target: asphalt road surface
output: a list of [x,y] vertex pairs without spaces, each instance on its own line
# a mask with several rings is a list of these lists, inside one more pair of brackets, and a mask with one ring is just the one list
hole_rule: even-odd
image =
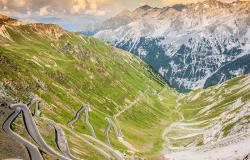
[[20,113],[21,113],[21,108],[19,107],[15,107],[15,109],[9,116],[6,120],[3,125],[3,130],[14,139],[24,145],[28,151],[30,159],[33,160],[43,160],[41,154],[36,146],[25,139],[11,130],[11,126],[12,124]]

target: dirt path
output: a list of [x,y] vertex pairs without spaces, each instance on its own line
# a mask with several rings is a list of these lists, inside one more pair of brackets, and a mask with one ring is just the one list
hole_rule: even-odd
[[137,151],[134,146],[123,138],[122,130],[121,129],[118,120],[117,122],[117,117],[121,116],[120,115],[128,110],[137,104],[145,95],[145,93],[149,91],[149,88],[148,88],[142,93],[140,93],[138,97],[131,103],[127,106],[123,108],[123,109],[113,116],[114,121],[113,122],[110,118],[109,121],[110,119],[110,124],[114,126],[115,132],[118,139],[120,143],[121,143],[129,149],[127,150],[129,150],[133,153],[135,153]]
[[179,102],[182,97],[178,97],[176,100],[176,105],[175,110],[177,111],[180,118],[180,120],[176,122],[173,123],[163,131],[162,135],[162,139],[166,141],[168,143],[169,143],[169,139],[168,139],[167,135],[173,128],[177,126],[183,121],[184,121],[185,118],[184,118],[183,114],[180,109],[180,102]]

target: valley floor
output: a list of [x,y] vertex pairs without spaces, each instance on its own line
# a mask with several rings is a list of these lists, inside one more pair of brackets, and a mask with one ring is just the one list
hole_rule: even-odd
[[[249,102],[249,92],[250,76],[245,76],[234,79],[220,85],[205,90],[201,89],[187,94],[172,98],[171,106],[175,106],[176,107],[171,109],[174,114],[175,120],[170,122],[171,117],[169,114],[166,120],[169,124],[162,133],[162,138],[165,142],[163,152],[162,150],[161,154],[165,160],[243,160],[250,152],[250,136],[249,117],[250,113]],[[120,157],[122,153],[110,147],[105,145],[101,142],[90,136],[77,134],[67,127],[62,125],[60,125],[67,133],[70,138],[68,143],[72,143],[72,134],[79,138],[86,137],[86,140],[82,139],[85,143],[89,143],[88,145],[105,155],[107,150],[107,156],[112,155],[118,155],[118,159],[126,159],[126,157]],[[148,90],[138,95],[133,103],[132,103],[116,114],[114,119],[118,122],[109,122],[112,123],[118,123],[125,117],[140,110],[140,103],[146,103]],[[116,129],[124,131],[125,135],[118,136],[119,141],[130,150],[132,154],[136,154],[136,152],[140,152],[142,148],[138,147],[139,142],[134,142],[128,137],[131,133],[126,130],[126,125],[122,123],[121,128]],[[170,102],[167,95],[169,93],[169,89],[167,88],[158,93],[154,93],[162,104],[167,104],[166,101]],[[156,155],[152,157],[150,155],[146,156],[157,160],[159,157],[158,153],[149,153]],[[154,130],[158,133],[153,136],[157,137],[157,135],[164,125],[159,124],[159,128]],[[37,124],[44,137],[45,133],[41,127],[42,121]],[[21,130],[18,125],[14,125],[15,130],[18,130],[22,135]],[[138,127],[137,133],[132,133],[132,135],[140,134],[141,128]],[[75,153],[76,147],[71,148],[71,151],[76,155]],[[129,119],[126,123],[131,123]],[[1,118],[7,118],[6,115]],[[179,116],[179,120],[175,118]],[[48,118],[40,118],[44,120]],[[153,141],[157,139],[149,139]],[[155,145],[152,149],[156,149]],[[151,127],[150,131],[153,131]]]
[[249,93],[250,79],[249,75],[244,77],[238,77],[220,85],[209,88],[204,90],[202,89],[192,92],[177,99],[177,105],[176,109],[179,114],[180,120],[171,124],[171,125],[164,130],[162,136],[166,143],[165,142],[164,158],[168,160],[233,160],[244,159],[250,152],[250,119],[249,121],[250,112]]
[[178,151],[167,151],[166,149],[164,157],[167,160],[238,160],[236,159],[242,160],[249,154],[250,150],[250,145],[249,147],[250,141],[250,131],[247,131],[249,132],[239,134],[225,138],[213,143],[204,145],[200,147],[192,147]]

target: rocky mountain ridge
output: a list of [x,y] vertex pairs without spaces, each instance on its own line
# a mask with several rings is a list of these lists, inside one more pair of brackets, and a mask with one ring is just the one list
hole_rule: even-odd
[[35,23],[29,23],[25,22],[0,14],[0,34],[1,36],[10,40],[12,40],[12,39],[9,34],[7,30],[6,31],[6,27],[12,27],[19,26],[32,28],[34,31],[38,33],[42,36],[47,36],[54,39],[57,39],[65,33],[68,32],[59,26],[55,24],[51,24]]
[[[18,159],[84,159],[89,160],[116,159],[120,160],[133,159],[188,159],[192,160],[203,159],[215,160],[220,159],[234,160],[246,158],[249,153],[250,131],[249,133],[250,76],[242,76],[207,89],[198,89],[186,94],[181,94],[170,88],[162,78],[136,56],[124,51],[107,45],[96,39],[61,30],[55,25],[40,24],[14,25],[4,24],[5,31],[12,40],[0,35],[0,145],[0,159],[7,159],[11,158]],[[230,65],[237,68],[238,64],[242,64],[242,59],[240,63],[236,61]],[[229,67],[223,66],[230,74]],[[247,58],[241,57],[244,61],[249,62]],[[65,32],[60,36],[55,36],[61,32]],[[221,72],[225,73],[221,67]]]
[[[123,12],[124,17],[135,17],[124,24],[114,26],[111,24],[119,22],[115,20],[120,16],[105,21],[110,23],[113,28],[109,29],[104,28],[93,36],[98,38],[116,47],[124,49],[137,55],[165,77],[170,84],[181,91],[187,91],[191,89],[205,87],[220,83],[237,75],[246,74],[250,72],[250,68],[249,64],[238,59],[247,59],[250,52],[250,2],[244,1],[240,1],[229,3],[225,3],[215,0],[207,0],[207,1],[186,5],[179,9],[173,7],[155,8],[148,6],[142,6],[132,12]],[[228,75],[221,70],[224,66],[228,66],[236,61],[238,65],[230,70]]]

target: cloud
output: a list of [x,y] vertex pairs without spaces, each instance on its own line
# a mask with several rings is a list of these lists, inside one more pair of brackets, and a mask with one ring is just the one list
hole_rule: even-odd
[[45,16],[49,14],[49,11],[48,10],[49,6],[45,6],[41,8],[40,7],[38,14],[41,16]]
[[[116,14],[124,9],[128,9],[133,10],[139,6],[147,4],[156,7],[161,7],[178,3],[188,3],[200,1],[204,0],[0,0],[0,13],[5,14],[14,18],[17,18],[21,20],[30,22],[55,23],[60,25],[67,29],[72,30],[80,30],[82,26],[86,24],[104,20]],[[228,2],[233,0],[221,0]]]
[[0,0],[0,10],[4,12],[10,12],[22,14],[27,14],[39,16],[52,16],[56,14],[91,14],[95,15],[95,14],[99,15],[100,13],[103,14],[107,12],[102,6],[106,6],[113,0]]
[[[201,1],[203,0],[0,0],[0,12],[2,12],[12,16],[21,16],[19,15],[26,16],[54,16],[59,15],[57,16],[70,15],[96,15],[94,16],[106,15],[112,13],[114,14],[123,9],[133,9],[141,5],[147,4],[155,6],[161,7],[165,5],[169,5],[179,3],[188,3]],[[233,1],[231,0],[221,0],[224,1]]]

